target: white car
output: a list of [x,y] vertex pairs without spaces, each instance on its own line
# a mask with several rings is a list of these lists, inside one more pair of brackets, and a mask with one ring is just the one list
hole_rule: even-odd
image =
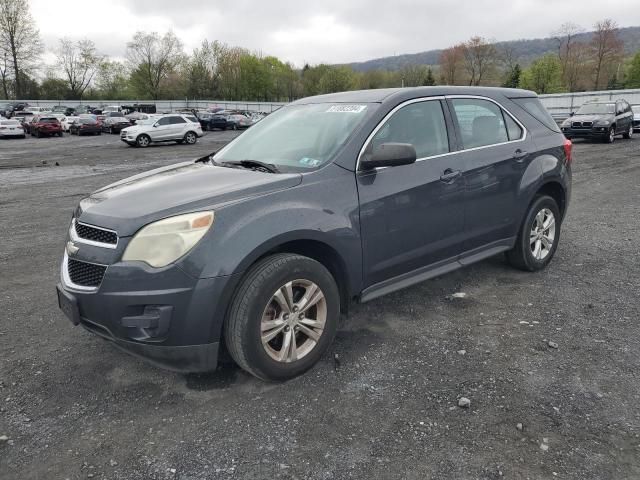
[[64,132],[69,132],[69,131],[71,124],[78,120],[79,120],[80,116],[69,116],[60,121]]
[[633,119],[633,127],[634,131],[640,131],[640,105],[632,105]]
[[144,120],[138,120],[135,125],[121,130],[120,136],[121,140],[131,146],[146,147],[153,143],[176,141],[176,143],[196,144],[198,138],[203,136],[201,125],[195,116],[187,114],[169,114],[149,118]]
[[25,132],[20,122],[16,120],[8,120],[3,118],[5,117],[0,117],[0,138],[16,137],[25,138]]

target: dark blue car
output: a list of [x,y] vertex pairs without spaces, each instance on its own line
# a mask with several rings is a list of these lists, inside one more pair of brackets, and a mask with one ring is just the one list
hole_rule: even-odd
[[168,368],[183,371],[215,370],[223,344],[240,367],[265,380],[284,380],[300,374],[316,363],[332,342],[341,312],[347,311],[351,303],[367,301],[504,252],[510,264],[528,272],[547,267],[557,248],[571,193],[571,146],[533,92],[509,89],[449,87],[424,87],[338,93],[299,100],[273,113],[213,155],[135,176],[98,190],[80,202],[71,220],[58,289],[59,307],[76,323],[126,350]]

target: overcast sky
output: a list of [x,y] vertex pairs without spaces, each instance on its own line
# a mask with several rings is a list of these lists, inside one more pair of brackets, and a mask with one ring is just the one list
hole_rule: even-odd
[[54,49],[60,37],[93,39],[100,53],[123,58],[127,42],[136,30],[163,32],[170,29],[181,39],[187,52],[198,46],[202,39],[216,40],[276,56],[299,67],[306,63],[342,63],[447,47],[476,35],[499,41],[512,39],[546,37],[564,22],[571,21],[589,30],[593,23],[605,17],[613,18],[621,26],[640,26],[640,0],[455,0],[315,0],[231,0],[223,1],[185,0],[111,0],[104,2],[81,0],[27,0],[48,49]]

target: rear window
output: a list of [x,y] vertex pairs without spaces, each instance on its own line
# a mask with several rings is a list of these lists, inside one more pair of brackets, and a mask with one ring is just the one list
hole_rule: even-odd
[[97,122],[96,120],[88,118],[84,118],[80,119],[81,123],[86,124],[93,125],[91,124],[96,124]]
[[194,123],[199,123],[198,119],[194,116],[190,115],[185,115],[185,118],[191,122]]
[[2,121],[1,120],[0,125],[9,126],[15,126],[19,125],[19,122],[13,120],[9,120],[7,121]]
[[58,121],[58,119],[56,118],[41,118],[39,121],[39,122],[44,123],[57,123]]
[[522,108],[546,127],[555,132],[561,133],[560,129],[554,120],[537,97],[528,97],[524,98],[512,98],[511,100]]

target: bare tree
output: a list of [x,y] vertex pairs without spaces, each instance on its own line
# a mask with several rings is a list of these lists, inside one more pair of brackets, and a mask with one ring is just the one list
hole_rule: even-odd
[[464,44],[463,52],[464,58],[464,66],[469,76],[469,85],[480,85],[483,80],[495,65],[497,54],[495,46],[486,41],[483,37],[474,36]]
[[60,39],[60,46],[57,53],[57,57],[68,84],[70,95],[74,98],[82,98],[84,91],[88,88],[92,81],[100,66],[102,59],[96,52],[95,44],[90,40],[86,39],[74,42],[66,38]]
[[577,36],[584,31],[579,25],[569,22],[560,25],[562,26],[552,34],[554,39],[557,43],[558,57],[560,61],[562,80],[567,89],[571,92],[578,90],[578,83],[584,72],[584,43],[578,41]]
[[9,62],[9,58],[6,52],[0,52],[1,57],[0,58],[0,80],[2,83],[2,87],[3,91],[4,99],[9,99],[9,77],[10,71]]
[[135,81],[139,88],[144,89],[149,92],[153,99],[158,99],[162,84],[180,63],[183,57],[183,48],[182,44],[173,32],[168,32],[161,36],[156,32],[137,32],[127,46],[127,58],[132,68]]
[[464,57],[463,52],[464,46],[461,44],[446,49],[441,52],[439,60],[440,64],[441,76],[442,83],[450,85],[455,85],[457,80],[459,79],[459,72],[462,66],[462,62]]
[[21,0],[0,0],[0,56],[3,60],[3,67],[8,84],[9,74],[13,77],[14,95],[17,99],[23,95],[22,80],[38,63],[42,48],[39,32],[29,10],[29,3]]
[[594,89],[597,90],[606,84],[608,80],[607,74],[615,63],[623,56],[623,43],[618,36],[618,27],[616,22],[611,19],[607,19],[597,22],[594,26],[594,35],[591,42],[591,48],[594,65]]

